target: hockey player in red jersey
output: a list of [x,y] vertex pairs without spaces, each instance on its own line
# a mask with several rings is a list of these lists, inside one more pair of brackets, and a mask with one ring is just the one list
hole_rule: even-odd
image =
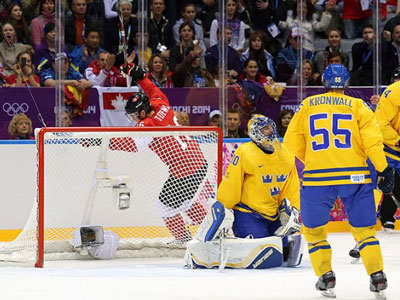
[[[159,196],[160,203],[159,207],[164,221],[171,233],[179,244],[183,244],[191,239],[190,232],[185,224],[182,213],[186,214],[194,225],[200,224],[206,215],[206,211],[202,204],[193,199],[207,172],[208,164],[197,142],[187,136],[167,136],[165,137],[155,137],[148,146],[169,168],[169,176],[163,187]],[[177,120],[166,96],[153,82],[146,77],[144,69],[132,64],[127,64],[121,70],[132,78],[132,85],[138,83],[145,93],[136,92],[128,99],[125,109],[127,117],[136,122],[136,126],[179,126]],[[121,141],[115,140],[111,142],[110,148],[121,150]],[[206,188],[211,196],[212,190],[206,179]],[[136,146],[132,142],[130,151],[137,152]]]

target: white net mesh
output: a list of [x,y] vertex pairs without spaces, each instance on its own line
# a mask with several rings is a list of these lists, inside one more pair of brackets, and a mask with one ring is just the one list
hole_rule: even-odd
[[[194,235],[206,212],[216,192],[218,181],[218,131],[196,128],[196,131],[143,131],[143,127],[139,131],[87,132],[45,132],[43,145],[44,183],[40,188],[44,193],[44,227],[45,259],[74,259],[83,257],[72,247],[72,232],[82,225],[97,225],[114,232],[121,238],[116,257],[183,255],[182,246]],[[0,260],[9,261],[34,262],[37,258],[37,229],[38,211],[35,203],[29,219],[22,232],[14,241],[0,244]],[[127,193],[130,197],[129,201],[124,197]]]

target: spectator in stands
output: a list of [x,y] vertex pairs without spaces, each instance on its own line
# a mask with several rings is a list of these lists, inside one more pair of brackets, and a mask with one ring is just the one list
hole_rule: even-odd
[[[152,49],[152,53],[156,53],[158,49],[162,55],[167,61],[169,59],[170,49],[175,45],[173,38],[172,29],[172,25],[168,19],[163,15],[165,8],[165,0],[151,0],[150,5],[150,16],[148,20],[148,31],[150,38],[150,48]],[[163,45],[166,49],[162,48]]]
[[55,58],[52,63],[52,67],[48,69],[42,71],[40,75],[41,83],[42,86],[56,86],[56,61],[61,59],[61,66],[62,70],[60,71],[64,73],[64,77],[63,84],[68,85],[75,87],[79,92],[82,92],[88,88],[92,86],[90,82],[83,78],[82,74],[75,70],[70,66],[70,60],[66,53],[62,52],[56,54]]
[[16,33],[14,27],[11,23],[7,22],[2,25],[2,33],[3,39],[0,45],[0,60],[3,65],[4,73],[7,77],[14,71],[13,67],[17,60],[17,56],[21,53],[26,51],[33,52],[32,45],[25,45],[21,43],[16,43]]
[[185,57],[182,62],[175,67],[173,71],[171,76],[173,83],[174,87],[215,87],[215,84],[213,75],[205,69],[202,68],[200,64],[200,59],[202,50],[198,42],[193,48],[189,48],[185,51],[189,52]]
[[99,22],[93,17],[89,15],[86,15],[87,7],[87,0],[72,0],[72,14],[66,18],[65,23],[65,41],[70,51],[76,46],[84,46],[84,38],[85,32],[89,29],[95,29],[99,30]]
[[126,79],[121,73],[114,65],[115,61],[115,55],[111,54],[107,51],[104,51],[99,54],[98,60],[91,62],[88,67],[85,71],[85,77],[93,86],[112,87],[119,86],[126,87]]
[[94,28],[89,28],[85,30],[85,37],[83,45],[76,45],[72,51],[69,54],[72,64],[78,68],[80,73],[83,74],[88,67],[91,62],[98,60],[100,53],[104,51],[104,49],[100,48],[100,33],[98,29]]
[[17,42],[19,42],[25,44],[30,44],[31,40],[31,37],[28,25],[22,12],[22,8],[20,4],[16,3],[14,3],[9,6],[7,15],[6,22],[12,23],[14,27],[16,32]]
[[398,24],[393,27],[392,36],[392,40],[383,42],[382,47],[382,83],[387,85],[391,83],[391,74],[399,65],[400,40],[400,24]]
[[[344,59],[341,52],[337,51],[333,51],[329,53],[328,58],[328,65],[333,64],[345,64],[344,61]],[[346,68],[348,67],[347,65]]]
[[326,30],[331,21],[332,16],[329,11],[334,7],[332,1],[327,2],[326,6],[326,10],[321,14],[321,20],[318,20],[318,18],[313,17],[315,12],[314,4],[310,0],[306,0],[297,2],[297,7],[293,14],[288,14],[286,21],[279,21],[279,29],[284,30],[290,29],[294,27],[302,27],[303,36],[303,47],[311,52],[315,52],[314,42],[315,36],[315,32],[322,32]]
[[182,8],[181,15],[182,13],[182,18],[175,23],[173,27],[173,34],[176,45],[180,43],[181,35],[181,29],[180,31],[181,26],[184,22],[188,22],[193,25],[194,31],[194,35],[193,40],[197,40],[200,42],[200,46],[203,50],[204,51],[206,50],[206,46],[204,40],[204,35],[202,27],[195,21],[196,13],[196,7],[193,3],[185,2],[185,3]]
[[[172,72],[176,66],[183,61],[186,56],[191,50],[186,49],[194,47],[194,26],[189,22],[184,22],[179,26],[180,43],[172,48],[170,52],[169,63],[169,68]],[[205,68],[206,67],[204,57],[201,53],[200,60],[200,67]]]
[[244,63],[244,73],[239,76],[238,79],[239,80],[252,81],[258,83],[262,86],[268,83],[268,81],[267,77],[263,74],[259,72],[259,69],[258,64],[256,60],[252,58],[248,58]]
[[303,85],[308,86],[316,86],[321,85],[321,82],[320,75],[317,71],[316,73],[315,70],[313,62],[310,60],[303,60],[303,70],[302,68],[303,76]]
[[17,63],[13,65],[14,73],[7,78],[7,82],[9,86],[16,87],[23,87],[27,86],[34,87],[40,87],[40,80],[39,76],[34,74],[34,67],[32,61],[32,57],[30,52],[26,51],[27,52],[21,52],[17,57]]
[[[118,67],[124,63],[125,63],[124,52],[124,41],[125,41],[127,54],[128,56],[132,53],[134,46],[134,37],[138,26],[137,19],[131,15],[132,7],[132,3],[128,0],[119,0],[116,6],[117,11],[121,12],[123,24],[120,23],[120,19],[118,16],[108,19],[106,19],[104,27],[104,35],[105,37],[104,48],[111,53],[116,55],[116,61],[115,65]],[[121,31],[122,25],[123,25],[123,29],[125,33],[125,40],[123,38]]]
[[271,53],[275,58],[282,48],[281,44],[277,39],[284,39],[283,35],[280,31],[278,27],[280,21],[285,21],[287,17],[287,11],[284,0],[263,0],[261,1],[248,1],[249,6],[248,6],[252,21],[251,24],[252,29],[257,29],[265,32],[266,34],[263,43],[270,54]]
[[172,88],[173,86],[172,80],[171,78],[172,72],[169,71],[168,68],[167,64],[165,60],[160,53],[154,53],[150,58],[148,65],[148,71],[149,69],[147,76],[157,87],[162,88]]
[[179,124],[179,125],[184,126],[190,126],[190,118],[188,113],[186,112],[180,112],[176,111],[177,120]]
[[240,128],[241,122],[241,114],[239,110],[237,109],[229,109],[228,112],[227,121],[228,135],[224,137],[229,138],[248,138],[248,137],[242,128]]
[[8,131],[10,135],[10,139],[34,139],[33,135],[31,134],[33,133],[32,122],[28,116],[22,113],[17,113],[19,114],[15,114],[10,122],[8,127]]
[[[244,22],[239,19],[237,10],[238,8],[238,0],[226,0],[226,18],[227,22],[226,26],[228,26],[231,28],[232,36],[229,45],[233,48],[240,54],[244,51],[245,45],[245,28],[246,26]],[[212,22],[210,32],[210,46],[214,46],[214,45],[218,44],[218,37],[217,32],[220,27],[219,24],[220,23],[218,19],[214,19]]]
[[211,26],[212,23],[219,11],[218,6],[218,1],[212,0],[203,0],[203,4],[204,4],[202,8],[198,13],[198,17],[201,22],[203,28],[204,34],[205,37],[209,37]]
[[44,39],[44,29],[46,24],[51,23],[55,23],[55,0],[41,0],[39,6],[40,15],[32,20],[31,25],[31,29],[32,43],[34,47],[38,46]]
[[278,116],[278,122],[276,123],[277,127],[277,131],[279,135],[280,138],[283,138],[285,134],[291,120],[294,114],[294,112],[293,110],[289,110],[283,109],[285,110],[281,110]]
[[363,27],[363,42],[355,43],[352,47],[352,56],[353,68],[350,74],[350,84],[357,86],[368,86],[373,85],[373,45],[375,36],[373,26],[369,24]]
[[215,126],[222,127],[222,115],[221,111],[217,110],[214,110],[210,112],[208,120],[208,125],[211,126]]
[[348,54],[343,51],[341,51],[341,33],[339,29],[335,28],[328,30],[327,35],[328,44],[325,49],[316,53],[315,58],[315,64],[317,68],[317,72],[321,74],[324,71],[328,64],[328,57],[330,53],[334,51],[338,51],[340,52],[343,59],[345,65],[346,65],[347,68],[349,63],[349,58]]
[[[134,43],[134,47],[135,57],[134,62],[136,65],[140,65],[144,68],[146,68],[148,64],[150,58],[153,53],[151,48],[149,46],[149,38],[148,33],[144,33],[144,35],[143,36],[141,32],[137,31],[134,36],[135,36]],[[160,51],[156,50],[157,54]]]
[[[52,61],[54,60],[55,54],[55,46],[57,31],[56,33],[56,28],[54,23],[47,23],[44,27],[43,32],[44,30],[44,40],[39,45],[35,47],[35,52],[33,57],[34,59],[34,64],[37,69],[37,73],[40,73],[42,69],[46,69],[51,68]],[[67,48],[64,44],[63,48],[63,52],[67,52]]]
[[[290,32],[288,40],[289,45],[280,52],[277,57],[277,70],[279,80],[287,83],[292,85],[297,83],[298,56],[298,50],[299,38],[302,34],[301,29],[297,27],[293,27]],[[313,61],[314,57],[313,53],[310,51],[302,48],[302,55],[303,59],[308,59]]]
[[[227,75],[234,80],[239,76],[243,71],[239,56],[235,49],[230,46],[227,46],[227,71],[228,71]],[[207,69],[210,73],[214,75],[215,78],[218,78],[219,62],[219,57],[221,48],[220,44],[217,44],[209,48],[208,48],[205,54],[205,58]],[[230,44],[231,39],[232,35],[232,31],[229,25],[225,29],[225,39],[227,44]],[[218,40],[221,40],[220,30],[218,28]]]
[[92,16],[94,18],[98,21],[99,28],[103,28],[105,17],[105,13],[104,0],[87,0],[87,8],[86,13],[88,16]]
[[70,127],[72,124],[72,120],[73,118],[71,113],[67,110],[63,110],[61,114],[61,126],[64,127]]
[[241,59],[242,64],[250,58],[255,59],[257,63],[260,73],[266,76],[271,76],[275,81],[277,78],[277,76],[274,63],[274,59],[272,55],[265,49],[262,42],[264,38],[265,33],[259,30],[251,32],[249,39],[249,48],[242,54]]

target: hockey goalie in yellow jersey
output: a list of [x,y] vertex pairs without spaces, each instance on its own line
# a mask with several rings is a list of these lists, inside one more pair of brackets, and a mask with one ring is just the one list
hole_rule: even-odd
[[366,162],[368,157],[380,175],[384,176],[388,167],[383,150],[383,139],[374,114],[366,103],[360,99],[351,97],[344,94],[350,76],[345,66],[338,64],[331,64],[323,72],[323,82],[327,90],[326,93],[309,97],[303,101],[289,124],[284,140],[284,145],[306,164],[303,173],[303,185],[300,192],[302,221],[304,226],[304,233],[308,246],[311,261],[315,274],[320,277],[316,284],[316,289],[328,297],[336,297],[334,289],[336,282],[335,274],[331,264],[332,250],[327,238],[327,224],[329,220],[330,211],[337,197],[340,197],[346,209],[352,233],[359,246],[361,257],[370,279],[370,290],[379,299],[386,299],[385,292],[387,285],[386,277],[383,271],[383,262],[379,242],[375,236],[376,213],[371,175]]
[[[261,269],[282,266],[295,266],[301,263],[304,241],[299,233],[301,225],[299,220],[300,184],[295,163],[295,158],[278,139],[276,125],[270,118],[262,115],[254,115],[248,123],[248,134],[252,141],[240,145],[236,150],[224,177],[218,188],[217,200],[203,222],[196,235],[197,240],[188,243],[187,264],[193,267],[203,267],[208,268],[225,266],[231,268]],[[229,253],[224,253],[222,248],[229,249]]]

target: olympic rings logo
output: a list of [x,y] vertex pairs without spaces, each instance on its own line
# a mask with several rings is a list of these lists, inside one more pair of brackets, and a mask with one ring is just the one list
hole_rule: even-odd
[[19,113],[26,113],[29,109],[29,105],[26,103],[13,103],[11,104],[7,102],[3,104],[3,111],[8,114],[7,115],[11,117]]

